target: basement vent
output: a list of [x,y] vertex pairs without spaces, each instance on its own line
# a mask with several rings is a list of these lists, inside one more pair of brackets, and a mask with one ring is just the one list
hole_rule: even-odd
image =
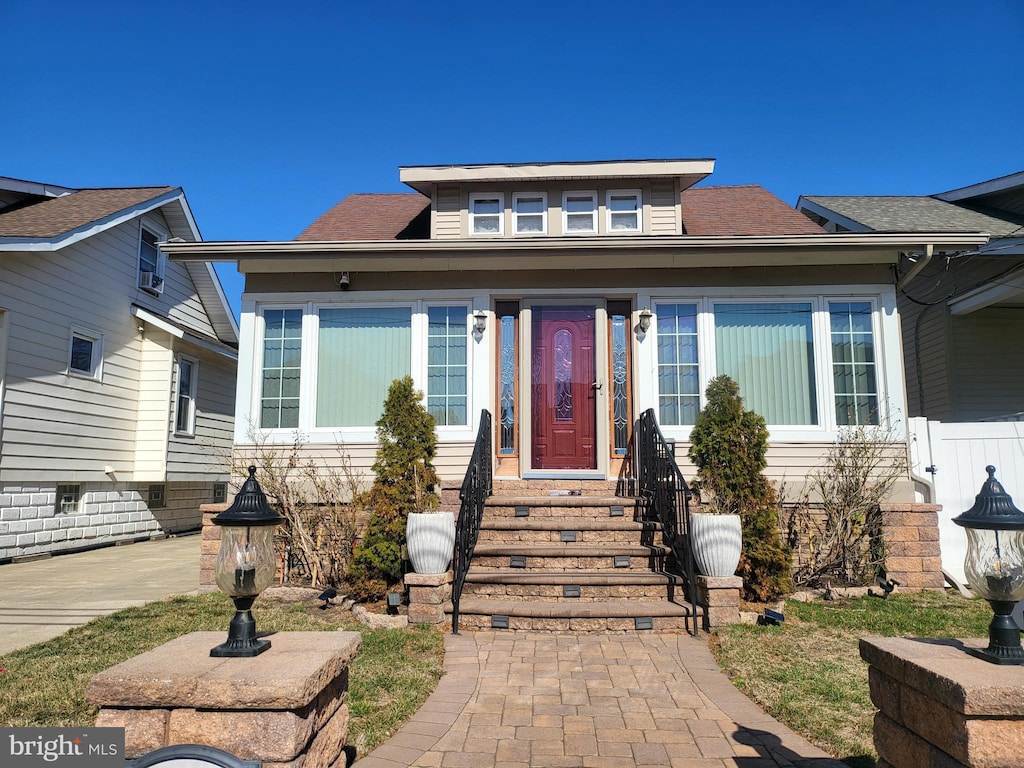
[[515,506],[514,510],[515,512],[515,517],[528,517],[530,514],[530,506]]
[[509,629],[509,615],[492,615],[491,622],[491,628],[498,629]]
[[563,585],[563,597],[570,598],[577,598],[581,597],[581,585]]
[[577,542],[577,531],[560,531],[560,539],[562,543]]
[[527,568],[526,556],[524,555],[511,555],[510,558],[510,568]]
[[615,568],[629,568],[631,563],[630,562],[630,557],[627,555],[622,555],[620,556],[614,556],[613,563]]
[[610,508],[610,517],[624,517],[624,506],[620,505],[611,505]]
[[635,617],[635,630],[653,630],[653,617]]

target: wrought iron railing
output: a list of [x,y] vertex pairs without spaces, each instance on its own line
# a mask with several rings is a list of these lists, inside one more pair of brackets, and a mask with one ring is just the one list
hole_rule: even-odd
[[639,502],[646,518],[661,523],[665,543],[671,547],[676,565],[687,582],[687,592],[690,600],[694,637],[699,633],[698,624],[694,559],[689,545],[690,521],[689,502],[692,494],[675,460],[673,448],[665,439],[657,422],[654,409],[647,409],[638,420],[636,434],[636,455]]
[[473,452],[460,492],[461,505],[456,527],[456,537],[453,561],[454,580],[452,592],[452,633],[458,635],[459,605],[462,591],[479,534],[486,499],[490,496],[493,488],[492,465],[492,416],[486,409],[481,412],[480,424]]

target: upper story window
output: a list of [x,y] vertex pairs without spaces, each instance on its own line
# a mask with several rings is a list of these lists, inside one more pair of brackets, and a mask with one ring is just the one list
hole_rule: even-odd
[[607,232],[641,232],[641,194],[639,190],[609,190],[606,197],[607,227]]
[[504,195],[500,193],[488,194],[470,194],[469,203],[469,230],[472,235],[502,236],[504,232],[503,224],[504,216]]
[[576,234],[597,233],[597,192],[584,191],[563,192],[563,233],[568,234]]
[[138,265],[139,275],[139,287],[152,293],[157,294],[162,294],[165,274],[165,258],[157,244],[161,237],[145,227],[141,227]]
[[513,220],[513,229],[515,234],[536,235],[546,234],[547,228],[547,198],[545,193],[514,193],[512,210]]
[[72,328],[70,340],[68,369],[68,373],[95,379],[99,379],[101,375],[102,351],[103,335],[80,328]]

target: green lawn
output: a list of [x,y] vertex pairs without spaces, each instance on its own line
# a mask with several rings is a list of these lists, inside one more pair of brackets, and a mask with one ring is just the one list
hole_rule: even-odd
[[928,592],[916,594],[896,594],[885,600],[869,597],[810,603],[788,601],[785,606],[785,621],[781,626],[731,625],[718,630],[711,636],[711,647],[719,663],[736,685],[771,714],[826,751],[857,768],[874,768],[876,756],[872,740],[872,722],[875,711],[869,696],[866,664],[859,658],[858,639],[867,636],[931,637],[963,637],[986,636],[992,612],[985,600],[966,600],[955,594]]
[[[229,599],[220,592],[176,598],[126,610],[95,620],[60,637],[0,657],[0,724],[7,726],[87,726],[93,723],[97,711],[84,700],[84,689],[89,679],[98,672],[184,634],[195,631],[223,631],[226,639],[228,622],[235,611]],[[350,669],[349,700],[351,719],[348,741],[361,756],[387,738],[418,708],[435,687],[442,673],[444,639],[438,630],[420,627],[396,630],[370,630],[352,620],[349,614],[336,607],[322,612],[315,606],[285,605],[264,601],[253,608],[259,631],[329,631],[341,628],[362,632],[363,644]]]

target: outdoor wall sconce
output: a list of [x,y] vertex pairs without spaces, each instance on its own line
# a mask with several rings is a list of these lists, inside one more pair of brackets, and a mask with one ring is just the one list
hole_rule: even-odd
[[639,327],[642,333],[646,333],[650,330],[651,322],[653,316],[649,308],[645,307],[639,314]]
[[991,663],[1010,665],[1024,665],[1024,649],[1021,644],[1020,631],[1011,616],[1015,603],[1024,597],[1024,512],[1017,508],[995,477],[995,467],[990,465],[985,468],[988,475],[972,508],[953,518],[953,522],[966,529],[967,549],[965,560],[965,576],[972,589],[988,601],[995,614],[989,626],[989,645],[987,649],[967,649],[968,653]]
[[482,335],[486,329],[487,323],[487,314],[482,310],[477,310],[474,314],[474,322],[473,327],[475,332]]
[[218,587],[233,600],[236,612],[230,623],[227,641],[211,650],[210,655],[214,657],[250,657],[258,655],[270,648],[270,640],[257,638],[255,621],[250,610],[257,596],[273,582],[276,571],[273,537],[275,527],[285,520],[267,504],[267,498],[255,477],[256,466],[249,466],[249,477],[229,508],[212,519],[212,523],[221,526],[221,544],[215,567],[215,576]]

